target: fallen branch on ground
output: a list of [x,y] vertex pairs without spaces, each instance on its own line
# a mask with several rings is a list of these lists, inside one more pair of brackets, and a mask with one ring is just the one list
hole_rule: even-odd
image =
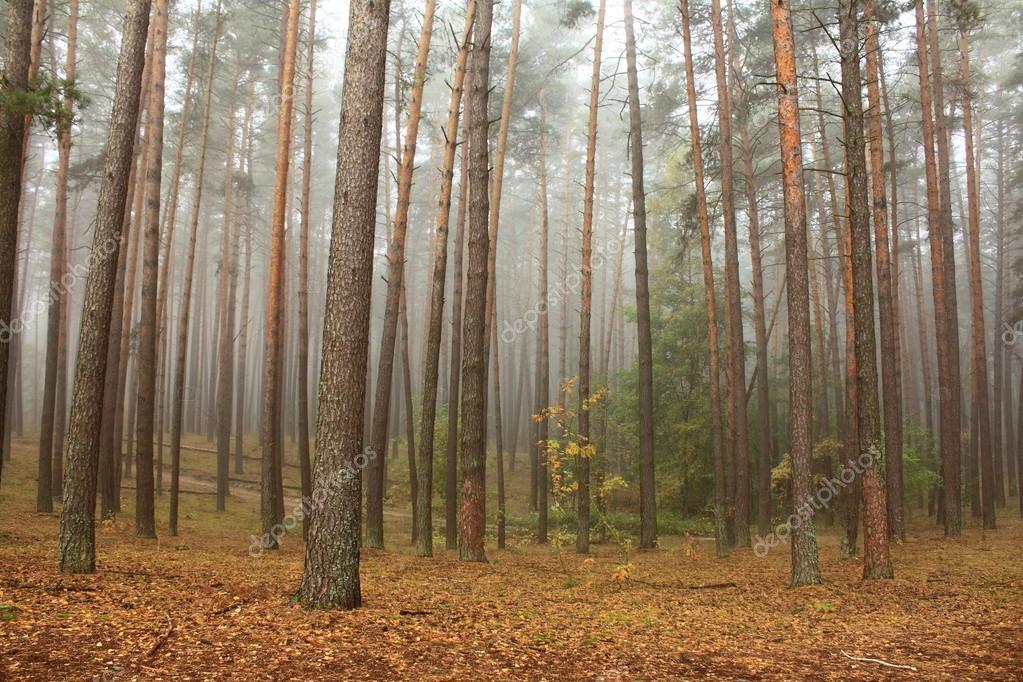
[[869,662],[892,668],[912,671],[917,673],[918,669],[916,667],[909,665],[903,665],[890,663],[880,659],[863,657],[855,657],[850,655],[843,650],[840,650],[843,656],[851,660],[861,662]]
[[151,658],[158,650],[165,643],[172,633],[174,629],[174,625],[169,613],[166,613],[168,624],[167,630],[157,639],[146,654],[145,659]]

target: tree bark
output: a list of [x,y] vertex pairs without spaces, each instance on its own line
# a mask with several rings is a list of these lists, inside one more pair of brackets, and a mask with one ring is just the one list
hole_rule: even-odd
[[737,547],[750,547],[749,522],[750,512],[749,471],[745,401],[745,349],[743,335],[741,291],[739,277],[738,245],[735,215],[731,120],[731,101],[726,79],[726,57],[723,35],[723,24],[720,0],[711,0],[711,21],[714,35],[719,141],[719,153],[721,165],[721,198],[724,223],[725,251],[724,257],[726,306],[726,343],[728,384],[726,418],[727,451],[731,454],[734,470],[733,493],[734,509],[730,510],[733,521],[734,540]]
[[632,0],[625,0],[626,49],[629,87],[631,172],[633,193],[632,200],[634,220],[636,293],[638,337],[639,393],[639,459],[640,481],[640,548],[653,548],[657,543],[656,498],[654,456],[652,339],[649,294],[642,130],[632,8]]
[[[430,291],[429,331],[426,342],[419,458],[416,468],[417,482],[416,515],[416,554],[422,557],[433,556],[433,527],[432,518],[434,437],[440,364],[440,351],[443,322],[444,298],[447,269],[448,237],[460,111],[471,33],[475,15],[476,0],[468,0],[464,27],[456,58],[450,96],[443,157]],[[449,395],[449,452],[457,436],[457,422],[458,372],[452,372]],[[455,290],[456,305],[460,306],[462,221],[459,221],[456,249]],[[456,358],[456,329],[452,327],[452,359]]]
[[353,0],[350,8],[341,115],[331,243],[327,277],[327,304],[324,319],[323,348],[320,379],[313,486],[324,491],[322,503],[312,505],[300,599],[306,607],[354,609],[361,604],[359,572],[361,489],[358,466],[366,464],[361,458],[382,458],[385,453],[358,453],[363,442],[375,225],[385,78],[389,1]]
[[717,308],[712,245],[705,186],[705,177],[698,117],[690,18],[688,0],[681,0],[681,9],[688,115],[695,181],[697,219],[700,226],[709,365],[709,404],[714,471],[714,509],[716,552],[719,558],[727,557],[730,552],[730,540],[727,530],[727,492],[721,416],[719,379],[720,375]]
[[[74,389],[67,439],[67,452],[59,546],[59,569],[65,573],[91,573],[95,571],[95,507],[100,423],[113,290],[127,198],[128,180],[137,128],[142,76],[151,0],[129,0],[124,19],[115,93],[104,155],[104,170],[97,207],[92,253],[97,260],[87,276]],[[9,6],[9,21],[18,21],[21,2]],[[13,242],[0,230],[0,253],[10,253],[5,245]],[[12,57],[8,64],[17,64],[18,52],[9,41],[7,48]],[[0,292],[10,290],[4,278],[0,276]],[[7,319],[6,310],[0,310],[0,319]],[[0,365],[0,377],[5,368]]]
[[487,349],[486,340],[489,237],[488,222],[490,197],[489,186],[489,123],[488,110],[490,79],[491,34],[493,15],[493,0],[477,0],[478,4],[470,62],[471,80],[466,99],[469,153],[467,174],[469,182],[467,217],[467,274],[462,338],[463,342],[461,416],[461,494],[458,524],[458,546],[460,560],[484,562],[485,507]]
[[801,523],[792,526],[792,586],[801,586],[821,583],[817,540],[813,523],[812,490],[812,392],[807,230],[807,219],[804,189],[797,81],[790,0],[779,0],[771,4],[772,31],[777,79],[777,92],[785,224],[786,270],[789,336],[790,402],[789,437],[792,468],[792,484],[793,504]]
[[887,508],[883,476],[879,473],[882,455],[881,429],[878,399],[876,345],[874,322],[874,300],[868,190],[862,102],[862,82],[860,70],[858,0],[840,0],[839,15],[844,130],[845,134],[847,199],[851,248],[853,311],[855,338],[857,415],[863,506],[864,548],[864,579],[892,578],[893,573],[888,551]]

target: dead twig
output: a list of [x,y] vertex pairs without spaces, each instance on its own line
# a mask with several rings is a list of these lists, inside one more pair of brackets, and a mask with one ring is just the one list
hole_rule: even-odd
[[873,663],[892,668],[912,671],[917,673],[918,669],[916,667],[909,665],[893,664],[880,659],[865,657],[855,657],[850,655],[843,650],[840,651],[842,655],[851,660],[859,662],[866,662]]
[[174,630],[174,624],[169,614],[170,613],[165,613],[168,623],[167,630],[156,640],[146,654],[145,659],[151,658],[166,642]]

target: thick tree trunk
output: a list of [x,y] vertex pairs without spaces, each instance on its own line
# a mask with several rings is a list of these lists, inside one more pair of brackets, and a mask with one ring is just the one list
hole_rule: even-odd
[[697,216],[701,234],[701,243],[709,361],[709,404],[715,485],[714,504],[716,551],[719,558],[727,557],[730,552],[730,539],[727,532],[728,520],[728,503],[726,471],[722,432],[719,379],[720,375],[716,291],[714,281],[714,267],[712,253],[712,240],[707,206],[705,178],[698,115],[691,33],[691,26],[688,0],[681,0],[681,10],[686,76],[687,103],[695,182]]
[[812,491],[812,392],[807,230],[807,219],[804,189],[797,81],[790,3],[786,0],[771,3],[772,32],[778,84],[777,91],[785,223],[786,271],[789,332],[790,408],[789,432],[792,467],[793,506],[800,522],[792,526],[792,586],[821,583],[817,541],[813,522]]
[[487,267],[489,247],[488,222],[490,197],[489,186],[489,107],[491,35],[493,15],[493,0],[477,0],[478,4],[470,62],[471,80],[466,99],[469,154],[468,175],[469,185],[467,219],[467,274],[462,338],[463,344],[461,414],[461,493],[458,523],[458,540],[459,556],[461,560],[485,561],[484,541],[485,525],[486,409],[487,360],[486,329],[488,324],[486,307],[488,275]]
[[[90,573],[95,571],[95,505],[100,425],[107,360],[107,348],[115,274],[124,220],[129,176],[137,127],[142,75],[151,4],[149,0],[129,0],[124,20],[115,94],[104,155],[104,169],[97,207],[92,253],[98,262],[88,272],[79,342],[74,389],[67,439],[67,454],[60,528],[59,567],[63,573]],[[18,3],[10,6],[9,22],[18,20]],[[7,43],[12,59],[8,64],[17,63],[18,53]],[[4,278],[0,278],[0,292],[9,290]],[[7,319],[6,310],[0,310],[0,319]],[[7,240],[6,234],[0,233],[0,238]],[[5,368],[0,365],[0,377]]]
[[[0,348],[0,379],[6,383],[0,393],[0,434],[6,434],[10,426],[7,422],[9,384],[6,380],[12,364],[11,341],[14,334],[11,324],[14,281],[18,250],[17,246],[23,171],[23,164],[13,162],[22,156],[25,143],[27,125],[23,113],[0,105],[0,157],[7,160],[0,174],[0,269],[0,321],[4,326]],[[7,22],[4,45],[4,77],[0,90],[5,98],[28,87],[33,0],[12,0],[7,7]],[[4,461],[10,457],[9,441],[5,438],[0,463],[0,479]]]
[[324,491],[322,503],[312,505],[300,599],[306,607],[351,609],[361,605],[359,570],[361,488],[358,467],[366,465],[363,458],[382,458],[384,453],[359,453],[363,444],[375,224],[386,61],[389,1],[352,0],[342,96],[338,162],[334,201],[332,236],[327,277],[327,302],[324,323],[313,486]]
[[874,322],[874,300],[868,190],[862,102],[862,82],[860,70],[858,0],[841,0],[838,11],[841,42],[842,91],[846,157],[847,207],[849,211],[849,235],[851,244],[852,286],[854,303],[853,318],[855,337],[857,418],[863,506],[864,548],[864,579],[892,578],[893,573],[888,551],[888,533],[884,481],[880,469],[882,454],[881,428],[878,399],[876,344]]

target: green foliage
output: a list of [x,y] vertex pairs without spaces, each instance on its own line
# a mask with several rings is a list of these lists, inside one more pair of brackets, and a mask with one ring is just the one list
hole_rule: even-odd
[[8,92],[0,91],[0,107],[31,117],[38,122],[48,131],[60,134],[68,130],[76,122],[75,103],[80,108],[87,106],[88,100],[78,88],[74,80],[40,76],[33,80],[28,89],[19,89]]

